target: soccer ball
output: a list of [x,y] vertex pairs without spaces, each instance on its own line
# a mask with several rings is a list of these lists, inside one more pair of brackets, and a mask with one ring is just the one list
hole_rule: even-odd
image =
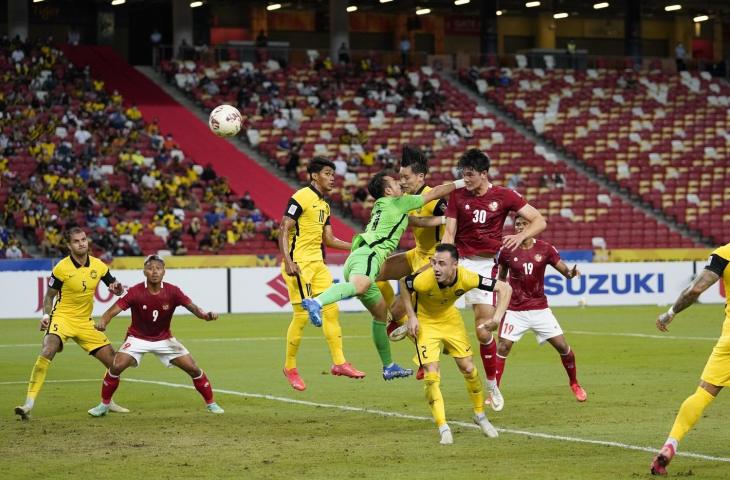
[[225,105],[220,105],[213,109],[209,117],[209,126],[212,132],[218,136],[223,137],[229,137],[237,135],[242,126],[242,117],[239,111],[233,106],[223,104]]

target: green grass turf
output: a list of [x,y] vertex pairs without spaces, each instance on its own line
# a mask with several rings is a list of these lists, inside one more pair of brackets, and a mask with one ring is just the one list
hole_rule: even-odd
[[[460,478],[609,479],[646,477],[652,453],[503,432],[498,439],[487,439],[475,429],[452,425],[456,444],[446,447],[438,445],[438,434],[432,422],[219,393],[216,400],[227,412],[221,416],[208,415],[198,394],[192,389],[123,381],[132,378],[191,385],[189,378],[178,369],[166,369],[152,356],[146,356],[140,368],[126,371],[115,399],[133,413],[94,419],[85,412],[98,402],[101,381],[46,383],[29,422],[16,421],[11,410],[24,399],[26,385],[3,383],[27,380],[41,341],[36,319],[0,321],[0,419],[1,478],[308,478],[400,478],[429,479]],[[551,346],[538,347],[530,334],[513,348],[502,384],[507,406],[502,413],[487,413],[496,427],[657,448],[664,441],[680,403],[695,389],[701,370],[720,330],[723,315],[721,306],[697,306],[677,317],[669,335],[683,338],[663,339],[614,335],[626,333],[659,335],[653,324],[659,307],[554,309],[576,354],[579,378],[590,396],[586,404],[577,404],[568,388],[565,373]],[[383,382],[367,319],[363,314],[341,314],[347,359],[369,374],[362,382],[329,375],[329,352],[319,330],[308,325],[299,357],[299,369],[309,388],[304,393],[291,390],[281,372],[288,315],[226,315],[212,324],[181,315],[173,322],[173,330],[208,374],[215,388],[429,417],[421,383],[412,379]],[[682,444],[680,450],[728,458],[727,399],[721,395]],[[71,343],[53,362],[47,380],[101,379],[103,367]],[[449,421],[469,422],[472,414],[461,376],[449,357],[442,364],[442,387]],[[670,475],[730,479],[730,463],[678,456],[670,467]],[[409,366],[413,352],[412,343],[402,342],[393,346],[395,360]],[[117,317],[110,328],[110,337],[117,347],[129,320]],[[473,314],[465,312],[468,326]]]

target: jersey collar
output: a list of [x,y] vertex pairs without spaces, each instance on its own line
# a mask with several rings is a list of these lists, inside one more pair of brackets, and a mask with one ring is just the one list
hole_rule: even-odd
[[[69,255],[69,257],[76,269],[81,268],[82,265],[76,261],[72,255]],[[87,253],[87,259],[84,265],[82,266],[86,267],[89,267],[90,265],[90,257]]]
[[311,184],[307,187],[310,188],[320,199],[324,198],[322,193],[318,190],[312,185]]
[[440,289],[448,288],[452,287],[457,283],[458,279],[458,272],[459,274],[458,267],[457,268],[456,273],[454,279],[450,284],[446,285],[442,285],[442,284],[437,282]]
[[[148,284],[146,278],[144,282],[145,289],[147,289],[148,288]],[[161,282],[160,284],[160,288],[163,289],[165,285],[164,286],[164,282]]]
[[415,194],[418,195],[420,195],[426,187],[427,185],[424,183],[417,191]]

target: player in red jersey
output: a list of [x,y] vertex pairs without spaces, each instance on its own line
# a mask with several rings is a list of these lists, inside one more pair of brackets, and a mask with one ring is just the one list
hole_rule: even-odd
[[104,331],[113,318],[124,310],[132,308],[132,321],[122,346],[116,354],[112,365],[104,377],[101,393],[102,401],[99,405],[89,410],[90,415],[97,417],[106,415],[113,395],[119,385],[121,373],[129,367],[137,367],[145,353],[154,353],[166,367],[178,366],[192,377],[194,386],[203,397],[209,412],[219,414],[224,413],[223,409],[214,402],[212,387],[206,375],[197,365],[188,351],[171,333],[170,326],[173,314],[177,306],[183,306],[199,318],[208,321],[216,320],[219,316],[212,312],[205,312],[196,305],[176,286],[162,282],[165,272],[165,265],[163,259],[156,255],[146,257],[144,264],[144,274],[147,280],[130,288],[127,293],[105,312],[96,324],[97,330]]
[[[441,243],[454,243],[462,259],[460,265],[485,277],[494,277],[496,270],[495,257],[500,248],[510,251],[545,229],[546,223],[542,215],[516,192],[508,188],[491,184],[488,177],[490,160],[486,154],[477,149],[469,149],[460,159],[458,165],[462,172],[466,188],[451,192],[445,214],[446,226]],[[504,401],[496,380],[496,342],[491,332],[499,326],[500,319],[494,317],[495,309],[494,293],[475,289],[465,293],[466,304],[472,306],[474,312],[476,332],[480,345],[480,353],[487,377],[487,387],[490,394],[489,402],[495,411],[503,409]],[[530,221],[529,227],[519,233],[503,237],[502,232],[505,220],[510,212],[516,212]]]
[[[561,328],[548,305],[547,299],[544,293],[544,276],[547,265],[551,265],[567,279],[571,279],[581,274],[575,264],[571,270],[562,260],[557,250],[550,243],[532,238],[527,238],[516,250],[503,249],[498,256],[499,272],[499,279],[505,282],[509,274],[509,283],[513,290],[511,301],[501,325],[497,353],[497,382],[500,383],[504,370],[506,359],[514,343],[520,340],[526,331],[531,330],[536,334],[538,343],[549,342],[558,352],[569,379],[570,387],[579,403],[587,399],[586,391],[578,384],[574,352],[566,341]],[[519,215],[515,221],[515,230],[518,234],[526,230],[531,222]]]

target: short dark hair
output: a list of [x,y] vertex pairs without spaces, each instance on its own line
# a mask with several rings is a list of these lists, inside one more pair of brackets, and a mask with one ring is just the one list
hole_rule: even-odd
[[81,233],[85,233],[85,232],[81,227],[75,226],[73,227],[68,229],[64,231],[63,237],[67,244],[71,241],[71,237],[74,235]]
[[406,145],[403,147],[400,165],[402,167],[410,167],[413,173],[417,173],[427,174],[428,168],[427,160],[420,150]]
[[163,267],[165,266],[165,263],[163,258],[156,254],[151,254],[153,255],[148,255],[143,262],[144,266],[153,261],[157,261],[162,263]]
[[387,186],[384,180],[386,176],[394,177],[394,173],[390,170],[383,170],[372,177],[368,185],[368,191],[372,197],[376,200],[384,196],[385,194],[385,189]]
[[491,162],[487,154],[478,149],[473,148],[466,151],[459,160],[458,165],[460,169],[470,168],[478,172],[485,172],[489,170]]
[[335,170],[335,164],[331,161],[325,158],[321,157],[314,157],[310,162],[307,168],[307,172],[311,175],[312,174],[321,172],[324,168],[329,167]]
[[451,257],[456,260],[458,261],[459,259],[459,254],[457,248],[452,244],[442,244],[444,243],[437,245],[435,251],[438,252],[446,252],[450,253]]

